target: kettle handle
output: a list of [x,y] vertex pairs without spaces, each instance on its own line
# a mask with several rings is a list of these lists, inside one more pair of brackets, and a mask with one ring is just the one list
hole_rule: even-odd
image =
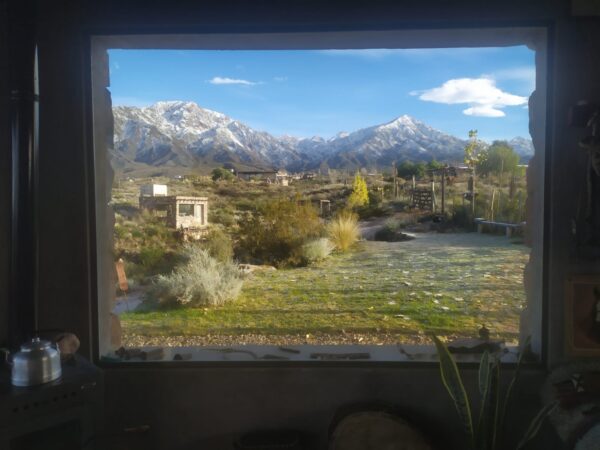
[[57,351],[60,356],[61,352],[58,341],[54,341],[56,342],[52,342],[51,346]]
[[4,358],[7,365],[12,366],[12,363],[9,350],[5,348],[0,348],[0,353],[4,353],[5,354],[5,358]]

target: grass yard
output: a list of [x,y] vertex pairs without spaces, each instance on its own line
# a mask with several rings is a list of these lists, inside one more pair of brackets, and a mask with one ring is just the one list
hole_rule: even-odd
[[443,336],[474,336],[484,322],[494,336],[516,342],[518,335],[519,315],[525,303],[523,283],[523,269],[529,257],[529,249],[500,236],[471,233],[422,233],[415,240],[404,242],[361,242],[353,252],[333,256],[321,264],[297,269],[257,272],[246,278],[240,298],[224,307],[129,312],[121,316],[124,344],[130,346],[142,345],[265,344],[331,344],[360,343],[368,344],[419,343],[426,341],[425,332],[431,331]]

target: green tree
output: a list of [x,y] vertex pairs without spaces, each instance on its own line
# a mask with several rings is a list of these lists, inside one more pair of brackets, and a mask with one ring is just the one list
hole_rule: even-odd
[[234,178],[234,177],[233,173],[229,170],[225,168],[221,167],[213,169],[212,174],[212,179],[213,181],[224,180],[230,180]]
[[367,185],[365,179],[358,173],[356,173],[353,184],[353,190],[351,194],[348,199],[348,205],[351,207],[357,207],[364,206],[369,204],[369,198]]
[[407,179],[413,177],[420,178],[424,176],[428,166],[424,163],[414,163],[410,161],[404,161],[398,166],[397,171],[398,176]]
[[520,157],[506,141],[494,141],[487,151],[487,157],[479,164],[477,169],[480,174],[486,174],[493,173],[498,174],[506,172],[510,173],[515,172],[519,162]]
[[427,170],[431,170],[430,171],[434,170],[438,170],[443,168],[444,166],[444,164],[440,162],[435,159],[432,159],[431,161],[427,163]]

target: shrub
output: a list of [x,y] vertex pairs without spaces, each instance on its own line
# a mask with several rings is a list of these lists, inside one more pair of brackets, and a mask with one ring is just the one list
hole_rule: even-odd
[[208,219],[209,223],[215,224],[219,224],[223,225],[227,227],[233,226],[236,222],[235,215],[232,209],[223,207],[219,208],[209,208]]
[[390,218],[384,223],[383,227],[375,232],[374,237],[374,241],[399,242],[413,239],[410,236],[405,234],[400,231],[401,223],[399,220],[394,219]]
[[243,282],[243,276],[237,265],[231,262],[222,262],[211,256],[208,251],[197,247],[187,246],[186,251],[187,262],[175,268],[170,275],[159,275],[155,283],[149,292],[150,297],[156,300],[159,304],[168,305],[176,304],[196,307],[201,306],[218,306],[235,299],[240,293]]
[[453,207],[451,219],[452,224],[459,227],[467,229],[473,229],[474,224],[472,215],[471,211],[471,207],[469,204],[461,205],[458,204]]
[[230,236],[219,228],[212,228],[209,232],[205,240],[200,246],[205,250],[214,258],[221,262],[228,262],[232,260],[233,256],[233,245]]
[[326,238],[320,238],[309,241],[302,246],[302,253],[304,258],[310,263],[321,261],[325,259],[330,255],[334,248],[333,244]]
[[306,262],[302,256],[302,245],[309,240],[321,236],[323,227],[316,208],[308,202],[297,201],[286,199],[280,199],[260,204],[254,211],[246,216],[240,223],[239,241],[240,257],[257,260],[257,262],[273,264],[279,266],[296,266],[301,265]]
[[382,217],[387,216],[393,213],[392,209],[389,206],[385,205],[370,204],[365,206],[357,208],[355,210],[358,215],[359,219],[368,219],[374,217]]
[[139,261],[143,268],[147,271],[154,271],[164,258],[166,253],[164,249],[157,247],[147,247],[142,249],[139,253]]
[[360,234],[357,217],[354,213],[344,211],[340,213],[328,224],[327,229],[328,237],[335,247],[337,249],[343,252],[347,251],[359,238]]

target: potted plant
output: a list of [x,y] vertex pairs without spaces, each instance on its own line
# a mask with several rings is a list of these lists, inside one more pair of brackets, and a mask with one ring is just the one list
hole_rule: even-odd
[[[439,340],[436,336],[432,336],[439,357],[440,369],[443,383],[454,403],[466,436],[469,450],[499,450],[505,448],[504,433],[504,424],[508,407],[514,387],[518,379],[524,352],[520,353],[514,375],[504,395],[500,396],[500,362],[498,357],[485,351],[482,356],[479,367],[478,378],[478,385],[481,398],[481,407],[475,424],[470,402],[459,371],[455,361],[445,344]],[[517,445],[516,449],[521,450],[537,434],[544,420],[558,406],[556,402],[543,406],[531,422],[527,430]],[[528,347],[530,339],[525,342],[524,348]]]

